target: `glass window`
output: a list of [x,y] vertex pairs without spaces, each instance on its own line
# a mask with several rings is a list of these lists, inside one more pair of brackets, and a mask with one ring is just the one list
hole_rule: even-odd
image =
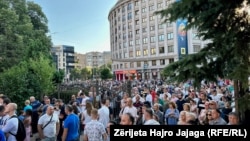
[[158,38],[159,41],[164,41],[165,36],[162,34],[163,35],[159,35]]
[[172,40],[173,38],[173,33],[172,32],[167,34],[167,38],[168,40]]
[[155,48],[151,48],[151,55],[155,55],[156,53],[156,49]]
[[168,53],[170,53],[174,52],[174,46],[173,45],[169,45],[168,48]]
[[160,54],[165,53],[165,48],[163,47],[159,47],[159,52]]
[[143,49],[143,56],[147,56],[148,54],[148,49]]

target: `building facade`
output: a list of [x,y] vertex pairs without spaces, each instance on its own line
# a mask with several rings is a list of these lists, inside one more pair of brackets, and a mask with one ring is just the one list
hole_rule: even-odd
[[109,63],[110,61],[111,63],[111,55],[110,51],[105,51],[103,52],[89,52],[85,54],[86,58],[86,66],[92,68],[97,68],[101,66]]
[[75,68],[75,63],[74,50],[74,46],[62,45],[57,45],[52,47],[52,52],[51,50],[53,58],[53,59],[57,69],[60,70],[58,69],[64,70],[65,74],[65,80],[69,80],[69,78],[71,70]]
[[[171,63],[179,60],[182,56],[198,52],[202,48],[208,43],[199,39],[196,35],[196,30],[183,31],[185,24],[176,22],[171,23],[167,22],[164,23],[160,15],[155,15],[153,12],[168,8],[166,7],[177,0],[118,0],[114,7],[110,10],[108,18],[110,23],[110,42],[111,48],[112,70],[117,80],[122,80],[129,79],[134,77],[138,79],[161,79],[161,70]],[[183,40],[184,46],[179,43]]]
[[86,55],[84,54],[79,53],[75,53],[75,68],[80,69],[80,70],[86,67]]

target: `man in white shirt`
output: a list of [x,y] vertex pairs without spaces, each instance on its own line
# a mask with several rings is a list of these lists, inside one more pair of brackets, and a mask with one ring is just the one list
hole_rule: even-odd
[[57,114],[54,114],[54,107],[52,106],[48,106],[47,109],[46,114],[45,114],[39,118],[38,125],[38,130],[39,136],[42,141],[55,141],[57,136],[59,132],[59,119]]
[[108,123],[110,119],[109,117],[110,113],[109,114],[109,109],[106,105],[106,99],[102,99],[101,101],[102,107],[98,110],[99,120],[98,121],[102,123],[105,128]]
[[148,88],[147,88],[145,89],[144,90],[144,91],[146,95],[145,101],[148,101],[151,105],[149,106],[152,106],[153,100],[152,95],[150,93]]
[[84,93],[79,94],[82,95],[81,108],[82,113],[84,110],[85,112],[86,106],[86,101],[89,100],[89,96],[88,98]]
[[133,105],[132,99],[131,98],[127,98],[127,105],[124,109],[123,113],[121,114],[130,113],[134,118],[136,122],[137,116],[138,118],[137,114],[137,110]]

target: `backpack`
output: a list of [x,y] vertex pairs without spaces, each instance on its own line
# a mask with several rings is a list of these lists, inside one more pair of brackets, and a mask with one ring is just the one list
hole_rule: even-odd
[[13,116],[9,119],[13,118],[17,118],[18,120],[18,125],[17,134],[16,135],[10,132],[9,133],[14,136],[15,136],[16,140],[19,141],[24,141],[26,137],[26,132],[25,127],[23,123],[18,117],[14,115],[15,116]]

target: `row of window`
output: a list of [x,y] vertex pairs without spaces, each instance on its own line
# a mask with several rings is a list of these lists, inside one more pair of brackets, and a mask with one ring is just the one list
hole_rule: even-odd
[[[150,48],[150,50],[146,49],[141,50],[143,51],[139,50],[136,50],[135,52],[135,56],[138,57],[144,56],[148,56],[150,52],[150,55],[156,55],[157,50],[155,49],[157,48]],[[129,51],[129,52],[128,54],[125,50],[123,53],[117,53],[113,54],[113,58],[119,59],[124,58],[129,58],[134,57],[134,53],[133,51]],[[193,45],[193,52],[195,52],[195,53],[200,51],[201,50],[201,46],[199,45]],[[174,53],[174,47],[173,45],[169,45],[168,47],[167,45],[167,52],[170,53]],[[164,54],[165,52],[165,47],[159,47],[158,53],[160,54]]]
[[[138,61],[139,62],[132,62],[120,64],[113,65],[113,69],[121,69],[136,68],[143,67],[143,69],[147,69],[149,68],[148,64],[151,63],[151,66],[164,65],[166,65],[167,63],[166,64],[166,59],[161,59],[159,60],[146,61],[142,62]],[[169,60],[168,58],[168,65],[169,64],[174,62],[174,58],[170,58]],[[142,65],[143,64],[145,65]],[[145,67],[146,66],[148,67]]]
[[[120,43],[119,44],[119,49],[121,49],[123,45],[123,48],[125,48],[129,46],[130,47],[134,45],[139,45],[141,44],[141,40],[142,42],[142,44],[147,44],[149,43],[148,41],[148,37],[144,37],[144,38],[141,39],[143,40],[139,39],[135,39],[135,44],[134,43],[134,41],[133,40],[127,41],[129,42],[125,41],[122,43],[124,44]],[[165,39],[166,37],[167,39],[168,40],[173,40],[174,36],[173,32],[167,33],[167,36],[165,37],[165,35],[164,34],[158,35],[158,42],[161,42],[165,40]],[[151,43],[155,43],[156,41],[157,36],[156,38],[156,36],[152,36],[149,38],[150,42]],[[123,35],[123,39],[125,40],[126,39],[126,35]],[[130,35],[127,37],[132,38],[132,34],[128,34]],[[113,43],[112,46],[113,48],[113,45],[116,43]]]
[[[152,48],[151,48],[149,53],[149,50],[148,49],[138,50],[135,51],[135,56],[138,57],[139,57],[143,55],[144,56],[148,56],[149,54],[150,53],[150,55],[156,55],[157,50],[155,49],[157,48]],[[129,53],[125,52],[123,53],[119,53],[113,54],[113,57],[117,59],[120,58],[129,58],[134,57],[134,53],[133,51],[129,51]],[[173,53],[174,51],[174,47],[173,45],[169,45],[167,48],[168,53]],[[159,47],[159,51],[158,49],[159,54],[164,54],[165,52],[165,47]]]

